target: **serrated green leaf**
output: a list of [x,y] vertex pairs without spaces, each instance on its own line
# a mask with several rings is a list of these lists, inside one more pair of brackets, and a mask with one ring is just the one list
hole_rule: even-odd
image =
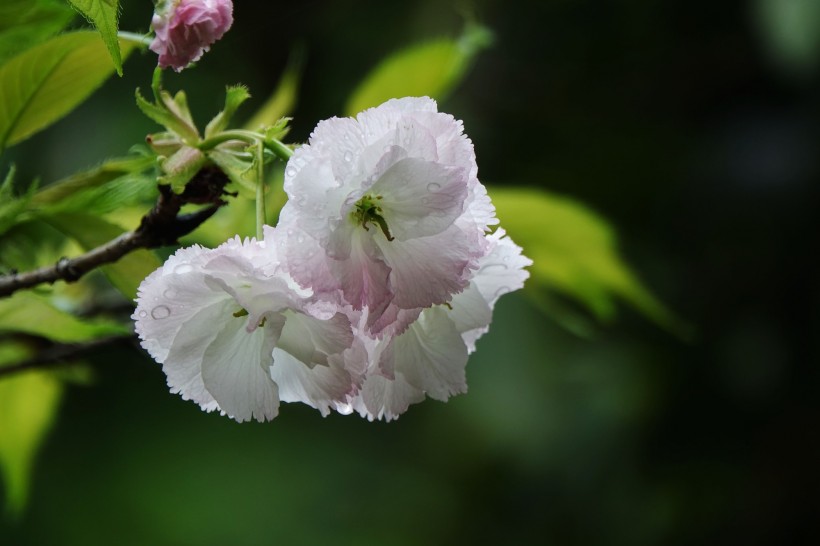
[[99,32],[108,50],[118,74],[122,76],[122,61],[117,33],[118,32],[119,0],[68,0],[70,4],[95,26]]
[[67,26],[74,16],[74,12],[63,2],[55,0],[4,0],[0,5],[0,64],[12,56],[54,35]]
[[616,312],[615,297],[620,297],[660,325],[683,336],[687,327],[650,293],[640,282],[618,253],[614,230],[607,222],[581,204],[569,199],[538,190],[492,188],[490,193],[502,226],[516,243],[522,246],[525,254],[535,262],[529,269],[532,275],[532,282],[550,290],[558,291],[579,301],[600,319],[605,320],[613,318]]
[[0,184],[0,234],[4,233],[19,221],[18,219],[27,208],[37,188],[37,183],[30,184],[26,192],[21,195],[15,195],[13,189],[13,181],[15,169],[13,165],[2,184]]
[[33,205],[29,207],[33,215],[40,217],[57,213],[80,212],[85,214],[100,215],[108,213],[126,206],[153,201],[157,198],[157,182],[154,176],[137,173],[129,173],[97,186],[88,186],[51,204],[37,207]]
[[[0,103],[0,150],[21,141],[63,117],[90,95],[112,72],[105,48],[93,31],[80,31],[57,36],[7,61],[0,69],[0,94],[4,98]],[[123,58],[135,47],[125,41],[122,45]]]
[[250,93],[246,87],[240,85],[238,86],[231,86],[226,89],[225,107],[207,124],[205,131],[205,137],[207,138],[224,130],[228,127],[231,119],[241,104],[250,98]]
[[14,269],[20,271],[30,270],[45,264],[54,263],[60,256],[65,255],[62,249],[66,241],[65,236],[44,222],[37,220],[27,220],[12,227],[0,236],[0,267],[6,271]]
[[60,203],[78,193],[103,186],[126,175],[139,173],[151,167],[155,161],[153,157],[147,156],[130,157],[111,159],[92,169],[79,173],[58,181],[37,192],[32,199],[32,205],[41,207]]
[[[5,487],[7,512],[13,517],[19,516],[25,507],[27,501],[30,481],[35,456],[54,420],[63,389],[61,383],[50,374],[40,371],[19,374],[0,380],[0,469]],[[10,363],[20,361],[31,356],[31,350],[22,344],[7,341],[0,344],[0,367]]]
[[199,140],[199,135],[192,123],[185,116],[171,110],[164,105],[157,105],[149,102],[143,98],[138,88],[135,95],[137,105],[144,114],[152,120],[166,128],[177,135],[190,145],[196,144]]
[[468,25],[462,38],[458,40],[445,38],[414,45],[394,53],[379,64],[362,82],[352,94],[345,109],[347,115],[353,115],[368,108],[376,106],[392,98],[411,96],[428,96],[442,101],[462,79],[476,54],[491,43],[491,35],[488,29],[475,25]]
[[297,101],[303,62],[303,55],[300,49],[296,49],[292,54],[275,90],[244,126],[248,130],[257,130],[261,127],[272,125],[292,113]]
[[20,291],[7,298],[0,299],[0,332],[20,332],[43,337],[59,342],[74,342],[85,341],[111,335],[127,334],[129,329],[119,324],[108,320],[98,319],[81,319],[54,306],[47,297],[30,291]]
[[[63,213],[50,216],[44,220],[69,237],[75,240],[84,250],[90,250],[110,241],[125,232],[123,228],[101,218],[86,214],[74,213]],[[101,268],[103,272],[112,284],[124,295],[130,299],[135,297],[139,285],[145,277],[159,267],[161,263],[154,253],[145,249],[139,249],[124,256],[114,263],[106,265]]]

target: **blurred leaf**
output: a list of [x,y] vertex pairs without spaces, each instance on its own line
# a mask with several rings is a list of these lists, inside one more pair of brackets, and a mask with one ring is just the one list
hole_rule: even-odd
[[236,86],[229,86],[226,90],[225,104],[223,110],[218,113],[207,125],[204,133],[206,138],[221,132],[227,127],[236,111],[246,100],[250,98],[250,94],[248,90],[245,86],[238,85]]
[[[22,373],[0,380],[0,467],[5,485],[7,512],[14,517],[20,515],[27,501],[30,479],[35,455],[54,420],[62,391],[62,384],[48,373],[38,371]],[[0,368],[8,363],[19,361],[29,357],[30,350],[22,345],[4,341],[0,346]]]
[[65,236],[46,223],[38,220],[29,220],[13,226],[0,236],[0,264],[7,270],[14,269],[21,271],[32,269],[48,263],[53,263],[63,255],[63,248],[66,242]]
[[[63,213],[50,216],[44,220],[76,241],[87,251],[106,243],[124,233],[125,229],[98,217],[79,213]],[[135,297],[139,286],[143,279],[162,264],[152,251],[141,249],[129,253],[114,263],[106,265],[101,268],[103,272],[112,284],[124,295],[130,299]]]
[[291,113],[296,104],[303,63],[303,54],[301,49],[297,48],[293,52],[275,90],[248,122],[244,124],[244,128],[257,131],[260,127],[273,125]]
[[479,51],[489,46],[492,40],[492,35],[489,30],[476,24],[468,24],[461,38],[457,40],[446,38],[411,46],[395,53],[383,61],[367,76],[353,93],[345,109],[347,115],[353,115],[365,109],[376,106],[391,98],[410,96],[428,96],[441,101],[463,78],[472,60]]
[[614,296],[620,297],[660,325],[679,335],[685,335],[686,327],[643,286],[617,252],[615,232],[607,222],[582,205],[570,199],[531,189],[507,189],[495,188],[490,191],[501,224],[515,242],[521,245],[525,254],[535,262],[529,269],[532,275],[531,282],[563,293],[579,301],[601,320],[613,319],[616,312]]
[[16,223],[18,218],[23,211],[25,211],[37,188],[37,183],[32,183],[23,195],[15,195],[13,188],[13,180],[16,169],[12,166],[3,182],[0,185],[0,236],[4,233]]
[[97,319],[81,319],[56,307],[48,297],[29,291],[20,291],[7,298],[0,299],[0,331],[20,332],[43,337],[60,342],[79,342],[115,334],[126,334],[129,330],[124,326],[109,320]]
[[121,176],[96,187],[88,187],[51,204],[37,208],[35,212],[38,216],[68,212],[78,212],[97,215],[104,214],[118,209],[122,207],[146,202],[155,199],[157,194],[157,182],[153,176],[136,173]]
[[32,204],[36,206],[43,206],[53,204],[58,204],[77,193],[85,190],[97,188],[128,174],[141,172],[154,164],[154,158],[149,156],[140,156],[108,160],[101,165],[85,172],[79,173],[58,181],[37,192],[32,199]]
[[15,54],[24,50],[40,42],[57,33],[67,25],[74,16],[74,12],[63,2],[54,0],[4,0],[0,5],[0,64]]
[[771,54],[783,67],[800,72],[807,72],[817,69],[820,64],[820,3],[815,0],[756,0],[756,12],[757,24]]
[[82,14],[87,19],[94,24],[101,36],[103,41],[108,49],[117,72],[121,77],[122,73],[122,61],[117,34],[118,30],[119,0],[68,0],[70,4]]
[[[60,119],[87,98],[112,72],[104,46],[93,31],[80,31],[57,36],[11,59],[0,68],[0,94],[4,98],[0,103],[0,152],[5,147],[19,142]],[[133,44],[123,43],[124,57],[133,49]]]

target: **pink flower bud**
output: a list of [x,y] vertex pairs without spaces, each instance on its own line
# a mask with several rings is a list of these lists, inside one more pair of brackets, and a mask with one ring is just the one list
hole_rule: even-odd
[[232,0],[171,0],[164,10],[160,9],[153,15],[152,24],[156,36],[150,46],[151,50],[159,54],[159,66],[163,68],[171,67],[178,72],[193,62],[198,60],[209,47],[223,36],[233,23],[232,11],[233,9]]

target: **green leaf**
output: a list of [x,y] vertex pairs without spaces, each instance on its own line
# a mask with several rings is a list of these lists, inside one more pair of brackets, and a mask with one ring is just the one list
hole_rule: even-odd
[[225,108],[215,116],[207,125],[205,131],[205,137],[207,138],[226,129],[231,119],[241,104],[251,97],[248,89],[244,86],[239,85],[237,86],[230,86],[226,89]]
[[275,90],[244,126],[247,130],[257,130],[261,127],[273,125],[283,118],[292,113],[297,101],[303,62],[303,54],[301,49],[297,48],[292,54]]
[[532,275],[530,282],[551,291],[558,291],[579,301],[600,319],[611,320],[616,313],[615,296],[620,297],[660,325],[679,335],[686,335],[687,327],[644,287],[618,253],[615,233],[607,222],[582,205],[570,199],[538,190],[492,188],[490,193],[502,226],[516,243],[522,246],[525,254],[535,262],[529,269]]
[[74,16],[74,12],[64,2],[53,0],[4,0],[0,5],[0,65],[11,56],[47,39],[65,28]]
[[18,218],[27,208],[37,188],[37,183],[30,184],[26,192],[19,196],[14,194],[13,187],[13,181],[15,169],[12,165],[4,181],[0,185],[0,234],[4,233],[18,222]]
[[[19,142],[60,119],[87,98],[112,72],[104,46],[93,31],[80,31],[57,36],[13,58],[0,67],[0,95],[3,99],[0,103],[0,152],[6,146]],[[134,46],[123,42],[123,56],[128,55]]]
[[[62,384],[49,373],[38,371],[22,373],[0,380],[0,468],[5,486],[7,511],[13,517],[18,517],[26,506],[30,480],[35,456],[55,418],[62,391]],[[12,362],[20,361],[30,356],[31,350],[19,343],[5,342],[0,345],[0,367]]]
[[163,174],[157,181],[161,184],[170,185],[172,190],[178,194],[182,193],[186,185],[199,171],[207,162],[207,157],[203,152],[196,148],[188,146],[183,146],[171,156],[162,161],[161,166]]
[[[110,241],[125,232],[123,228],[98,217],[77,213],[65,213],[46,217],[45,221],[74,240],[87,251]],[[115,263],[106,265],[101,268],[103,272],[112,284],[124,295],[129,298],[135,298],[139,285],[145,277],[159,267],[161,263],[154,253],[143,248],[130,253],[121,258]]]
[[820,3],[814,0],[757,0],[754,7],[758,27],[770,55],[781,67],[798,74],[807,74],[817,69],[820,58]]
[[[135,92],[136,101],[137,105],[144,114],[152,120],[165,127],[170,131],[176,134],[190,145],[194,145],[199,142],[199,135],[195,127],[190,119],[190,114],[186,109],[181,112],[177,112],[176,103],[172,100],[164,101],[166,104],[159,105],[149,102],[143,98],[138,88]],[[184,95],[178,95],[184,104]],[[168,104],[169,102],[173,109],[169,109]]]
[[46,223],[38,220],[27,220],[13,226],[6,232],[0,235],[0,265],[6,271],[14,269],[21,271],[34,269],[43,265],[55,263],[61,256],[65,255],[64,249],[66,241],[65,236]]
[[103,187],[115,180],[122,179],[124,176],[142,172],[150,167],[155,163],[155,158],[148,156],[131,157],[111,159],[92,169],[79,173],[58,181],[37,192],[32,199],[32,205],[40,207],[51,205],[58,205],[79,193]]
[[122,76],[122,60],[117,36],[119,11],[119,0],[68,0],[70,4],[95,26],[99,32],[109,52],[118,75]]
[[48,297],[29,291],[19,291],[10,297],[0,299],[0,332],[20,332],[43,337],[59,342],[80,342],[110,335],[127,334],[129,330],[124,326],[108,320],[98,319],[81,319],[56,307]]
[[462,37],[458,40],[445,38],[411,46],[393,54],[376,67],[364,80],[353,93],[345,109],[347,115],[353,115],[365,109],[376,106],[391,98],[410,96],[428,96],[442,101],[466,74],[467,69],[477,53],[491,43],[492,35],[488,29],[474,24],[468,24]]

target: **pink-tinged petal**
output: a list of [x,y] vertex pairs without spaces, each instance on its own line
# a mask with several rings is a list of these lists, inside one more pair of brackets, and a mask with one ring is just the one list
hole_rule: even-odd
[[180,0],[170,4],[170,8],[153,16],[152,25],[156,36],[148,48],[159,55],[159,66],[163,68],[171,67],[179,72],[191,63],[197,61],[210,46],[221,38],[231,26],[233,21],[232,11],[233,7],[231,0]]
[[383,354],[382,359],[393,359],[392,365],[396,376],[402,375],[409,384],[424,391],[430,397],[444,401],[452,395],[466,392],[465,368],[468,354],[467,349],[453,322],[442,307],[433,307],[422,312],[418,320],[411,325],[404,333],[393,339],[391,348]]
[[363,384],[360,395],[350,401],[348,405],[350,409],[371,421],[376,420],[384,420],[388,422],[396,419],[408,409],[410,405],[424,401],[425,395],[423,391],[411,385],[402,377],[393,380],[377,375],[369,375]]
[[379,242],[379,247],[384,257],[384,262],[391,267],[390,284],[393,295],[393,301],[398,307],[406,309],[421,308],[447,302],[453,294],[462,290],[468,283],[469,268],[476,259],[470,254],[474,250],[470,245],[470,240],[456,226],[452,226],[436,236],[412,239],[405,241]]
[[504,229],[499,228],[495,233],[487,237],[492,246],[489,253],[479,261],[479,268],[473,280],[476,286],[489,305],[493,307],[498,298],[502,295],[522,288],[530,273],[523,268],[532,265],[532,260],[522,255],[522,249],[506,236]]
[[467,185],[463,170],[442,165],[415,158],[407,158],[399,161],[387,170],[371,188],[371,192],[381,196],[381,205],[384,218],[394,237],[400,241],[438,234],[448,228],[462,212],[467,194]]
[[335,260],[331,258],[328,262],[330,270],[337,280],[346,300],[354,309],[359,310],[366,306],[372,315],[380,315],[390,303],[391,291],[389,279],[390,269],[378,255],[373,241],[357,232],[352,239],[350,254],[346,260]]
[[456,329],[461,334],[469,353],[474,352],[477,339],[487,331],[492,318],[492,307],[472,282],[464,291],[454,296],[451,302],[452,309],[448,311],[448,315],[453,322]]
[[312,368],[318,365],[328,365],[328,356],[341,353],[353,344],[353,334],[349,319],[344,315],[339,313],[327,320],[322,320],[299,313],[287,312],[287,319],[277,346],[280,349],[287,352],[298,360],[306,367]]
[[305,366],[303,362],[280,348],[276,348],[273,352],[273,364],[270,369],[271,378],[278,385],[280,399],[285,402],[301,402],[319,410],[324,417],[339,403],[345,400],[347,396],[357,387],[345,367],[343,359],[338,355],[329,358],[326,365],[318,365],[311,368]]
[[223,324],[217,335],[204,352],[202,363],[202,375],[205,386],[219,405],[220,410],[240,423],[254,419],[261,422],[273,419],[278,414],[279,400],[277,384],[270,378],[268,370],[273,361],[272,354],[276,341],[269,328],[263,327],[248,333],[244,318],[235,318]]

